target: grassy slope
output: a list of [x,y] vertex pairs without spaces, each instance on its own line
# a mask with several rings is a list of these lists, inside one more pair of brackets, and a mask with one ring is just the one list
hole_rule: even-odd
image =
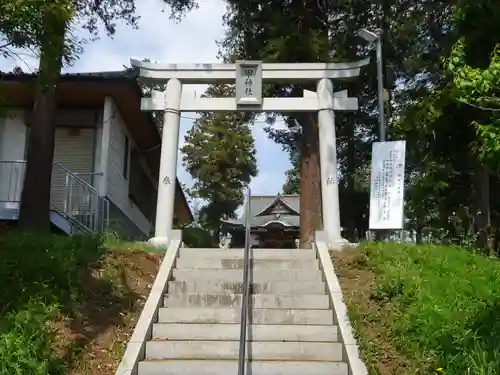
[[122,354],[124,344],[132,330],[153,282],[161,256],[140,251],[110,251],[104,248],[96,238],[71,238],[53,235],[47,236],[37,236],[4,231],[0,236],[0,344],[0,375],[13,375],[112,374]]
[[352,321],[360,337],[362,354],[370,369],[370,374],[440,374],[459,375],[463,374],[486,375],[500,374],[500,262],[495,259],[490,259],[455,248],[434,246],[405,246],[398,244],[365,244],[360,250],[348,255],[333,255],[346,297]]
[[[53,236],[37,236],[8,232],[0,234],[0,375],[60,375],[96,375],[113,373],[153,281],[161,255],[137,251],[108,251],[96,239]],[[463,374],[486,375],[500,374],[500,262],[458,249],[428,246],[375,245],[364,245],[359,251],[334,256],[350,310],[351,319],[361,339],[362,354],[372,374]]]

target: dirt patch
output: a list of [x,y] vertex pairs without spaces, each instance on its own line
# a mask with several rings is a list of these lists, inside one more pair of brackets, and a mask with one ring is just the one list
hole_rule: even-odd
[[376,285],[376,276],[367,266],[363,256],[358,249],[349,249],[342,252],[332,252],[331,255],[348,308],[351,322],[355,329],[360,347],[362,358],[367,366],[370,374],[389,375],[404,375],[416,373],[414,368],[404,356],[400,354],[392,344],[389,331],[384,325],[384,320],[391,315],[391,307],[389,303],[379,304],[373,297]]
[[70,364],[68,375],[107,375],[115,372],[150,291],[160,265],[162,254],[153,254],[142,251],[120,250],[114,250],[107,253],[104,259],[89,272],[86,281],[82,286],[85,302],[76,307],[71,313],[61,315],[55,325],[58,338],[60,355],[65,358],[65,362]]

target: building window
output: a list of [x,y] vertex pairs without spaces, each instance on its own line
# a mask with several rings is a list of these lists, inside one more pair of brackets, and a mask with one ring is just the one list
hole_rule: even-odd
[[126,180],[128,178],[129,166],[129,158],[130,150],[129,139],[125,134],[124,139],[124,154],[123,169],[122,174],[123,172],[123,176]]

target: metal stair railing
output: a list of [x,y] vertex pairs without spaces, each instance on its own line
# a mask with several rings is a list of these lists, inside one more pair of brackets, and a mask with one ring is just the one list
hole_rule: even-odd
[[109,201],[104,197],[99,195],[97,189],[91,185],[81,177],[69,170],[59,163],[55,162],[53,167],[51,193],[51,207],[58,212],[71,221],[82,231],[94,233],[102,232],[106,227],[109,221]]
[[[106,198],[99,195],[97,189],[91,185],[76,173],[72,172],[59,163],[54,161],[51,175],[50,206],[52,210],[56,211],[70,222],[73,227],[80,231],[94,233],[104,231],[109,221],[109,202]],[[0,203],[4,206],[11,206],[19,209],[26,168],[26,160],[0,160]],[[98,173],[92,173],[88,175],[103,175]]]
[[245,375],[246,365],[246,353],[247,355],[246,344],[247,338],[246,338],[248,322],[249,301],[250,295],[250,280],[249,276],[250,262],[250,223],[249,221],[251,204],[250,203],[251,191],[248,187],[245,213],[245,238],[244,255],[243,272],[242,295],[242,304],[241,311],[240,332],[239,351],[238,368],[238,375]]

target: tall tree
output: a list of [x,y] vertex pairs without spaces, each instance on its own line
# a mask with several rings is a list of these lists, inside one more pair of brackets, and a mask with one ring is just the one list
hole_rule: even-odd
[[[485,250],[493,252],[491,237],[493,233],[491,229],[491,206],[490,188],[492,171],[499,172],[498,163],[500,159],[500,45],[499,38],[490,36],[500,32],[500,5],[491,2],[473,3],[463,0],[456,16],[458,29],[465,29],[466,33],[457,41],[447,62],[446,68],[451,77],[451,88],[452,96],[460,103],[465,105],[465,110],[473,111],[474,117],[470,124],[477,129],[475,153],[476,157],[475,170],[475,225],[477,232],[477,246]],[[469,31],[467,27],[471,20],[481,18],[484,22],[483,26],[488,30],[487,34],[473,30]]]
[[[185,138],[186,144],[182,148],[184,165],[195,181],[191,193],[195,196],[208,202],[200,211],[200,219],[203,224],[214,231],[214,236],[218,239],[220,221],[225,217],[234,217],[236,209],[244,202],[244,188],[248,186],[252,177],[257,176],[256,152],[253,138],[248,123],[248,115],[239,112],[229,113],[203,113],[200,118],[195,121],[193,128],[189,130]],[[229,97],[234,96],[234,88],[226,85],[214,85],[209,87],[204,96],[209,97]]]
[[39,46],[43,34],[47,35],[49,33],[45,30],[44,18],[50,15],[62,18],[68,20],[73,16],[73,9],[68,6],[68,2],[62,1],[56,2],[43,0],[35,2],[28,0],[16,0],[14,1],[2,2],[0,5],[0,55],[4,57],[11,57],[16,54],[13,48],[34,47]]
[[[35,91],[35,102],[33,110],[33,121],[31,125],[28,143],[26,172],[22,194],[19,221],[21,227],[25,229],[47,231],[50,226],[49,216],[50,202],[50,188],[54,148],[56,97],[56,89],[64,58],[68,61],[75,53],[79,52],[78,44],[71,35],[72,26],[77,22],[89,31],[91,38],[97,38],[101,23],[109,37],[115,34],[116,20],[123,20],[133,27],[137,27],[138,18],[134,1],[123,1],[107,0],[95,2],[72,0],[65,0],[57,2],[46,0],[38,2],[31,2],[40,4],[38,20],[42,26],[35,28],[34,38],[26,45],[40,49],[40,55],[37,84]],[[196,5],[194,0],[163,0],[171,8],[171,17],[178,18]],[[18,34],[11,33],[11,39]]]
[[[391,100],[394,111],[390,127],[392,139],[407,139],[409,143],[408,183],[417,189],[439,186],[431,192],[440,195],[440,199],[426,199],[426,206],[439,201],[439,206],[428,210],[409,210],[409,214],[427,215],[430,223],[436,224],[435,218],[439,216],[441,225],[448,225],[450,215],[471,199],[465,192],[472,187],[471,170],[475,162],[475,156],[469,151],[476,141],[474,130],[469,124],[478,115],[452,102],[449,90],[441,91],[450,82],[442,66],[442,57],[448,54],[458,34],[474,34],[470,27],[471,19],[464,23],[470,30],[459,31],[459,24],[454,17],[457,6],[477,12],[470,0],[455,0],[451,2],[440,0],[393,0],[381,2],[336,2],[322,1],[254,2],[231,0],[225,20],[228,29],[226,37],[221,43],[223,56],[228,60],[235,58],[258,59],[271,62],[346,61],[366,56],[370,51],[355,34],[358,29],[383,26],[385,79],[385,86],[391,88],[396,80],[404,88],[396,90]],[[359,80],[342,86],[360,98],[360,110],[357,114],[337,116],[341,203],[345,207],[341,211],[342,225],[364,229],[368,212],[367,169],[377,116],[375,63],[364,70]],[[317,156],[317,148],[309,141],[317,136],[314,124],[297,117],[303,130],[302,134],[295,131],[270,131],[270,136],[289,151],[301,140],[301,147],[313,146],[301,151],[301,216],[308,217],[313,201],[320,202],[319,183],[313,194],[303,187],[310,187],[310,181],[319,181],[319,170],[312,172],[309,154]],[[267,86],[267,95],[300,95],[304,86]],[[495,11],[490,8],[487,14],[489,29],[478,34],[491,38],[499,33],[493,28]],[[301,240],[309,243],[314,227],[302,221]],[[444,186],[436,183],[447,174],[454,182]],[[421,195],[414,192],[408,196],[414,197],[413,208],[418,206]],[[435,169],[439,163],[447,163],[448,169]],[[356,216],[346,218],[345,213],[354,211]],[[294,119],[288,116],[290,126],[294,127]],[[477,52],[484,55],[484,48],[478,48]],[[320,212],[319,203],[314,212]],[[481,45],[479,36],[476,45]]]
[[[221,53],[227,62],[236,59],[261,60],[268,62],[320,62],[329,61],[332,49],[328,36],[328,28],[323,21],[323,15],[315,1],[305,2],[301,0],[263,2],[259,1],[230,0],[224,20],[227,27],[226,37],[221,43]],[[285,117],[290,126],[296,127],[296,120],[301,126],[303,131],[284,134],[287,143],[292,143],[300,137],[300,190],[301,194],[300,209],[301,247],[309,247],[314,237],[314,232],[322,227],[321,207],[318,126],[315,114],[291,115],[285,112]],[[315,86],[293,85],[270,85],[265,87],[264,94],[268,96],[302,96],[304,89],[315,90]]]
[[[411,22],[398,22],[397,32],[411,37],[412,41],[410,45],[400,37],[392,43],[400,48],[407,45],[413,56],[399,63],[404,90],[400,90],[397,109],[399,119],[393,123],[395,131],[401,130],[400,136],[407,138],[408,162],[408,207],[411,221],[420,228],[425,227],[429,230],[442,229],[444,240],[462,244],[464,236],[469,236],[471,227],[475,227],[474,231],[484,232],[489,225],[490,204],[494,204],[489,194],[488,187],[498,183],[498,178],[489,179],[494,171],[489,171],[479,152],[485,140],[476,124],[488,124],[492,117],[489,113],[473,106],[479,104],[469,94],[480,94],[472,84],[475,80],[467,73],[480,74],[491,62],[491,52],[498,41],[500,8],[497,2],[458,0],[450,2],[427,0],[411,11],[414,16]],[[448,68],[454,65],[455,74],[442,65],[443,57],[447,57],[456,40],[464,40],[463,48],[455,48]],[[482,27],[471,27],[480,18]],[[481,236],[480,246],[486,245],[485,236]],[[488,89],[493,86],[483,85],[481,89]],[[470,103],[458,99],[473,99]],[[398,19],[406,20],[406,15]],[[458,82],[453,82],[454,75]]]
[[[73,9],[65,2],[39,1],[35,2],[27,0],[15,0],[17,1],[2,2],[0,5],[0,56],[6,58],[15,58],[20,57],[19,53],[19,49],[24,47],[33,48],[38,48],[43,37],[50,39],[54,38],[54,29],[50,27],[46,28],[44,24],[44,20],[49,18],[53,19],[68,20],[73,16]],[[22,74],[22,70],[18,67],[12,72],[18,74]],[[0,103],[0,107],[5,99],[4,97]]]

